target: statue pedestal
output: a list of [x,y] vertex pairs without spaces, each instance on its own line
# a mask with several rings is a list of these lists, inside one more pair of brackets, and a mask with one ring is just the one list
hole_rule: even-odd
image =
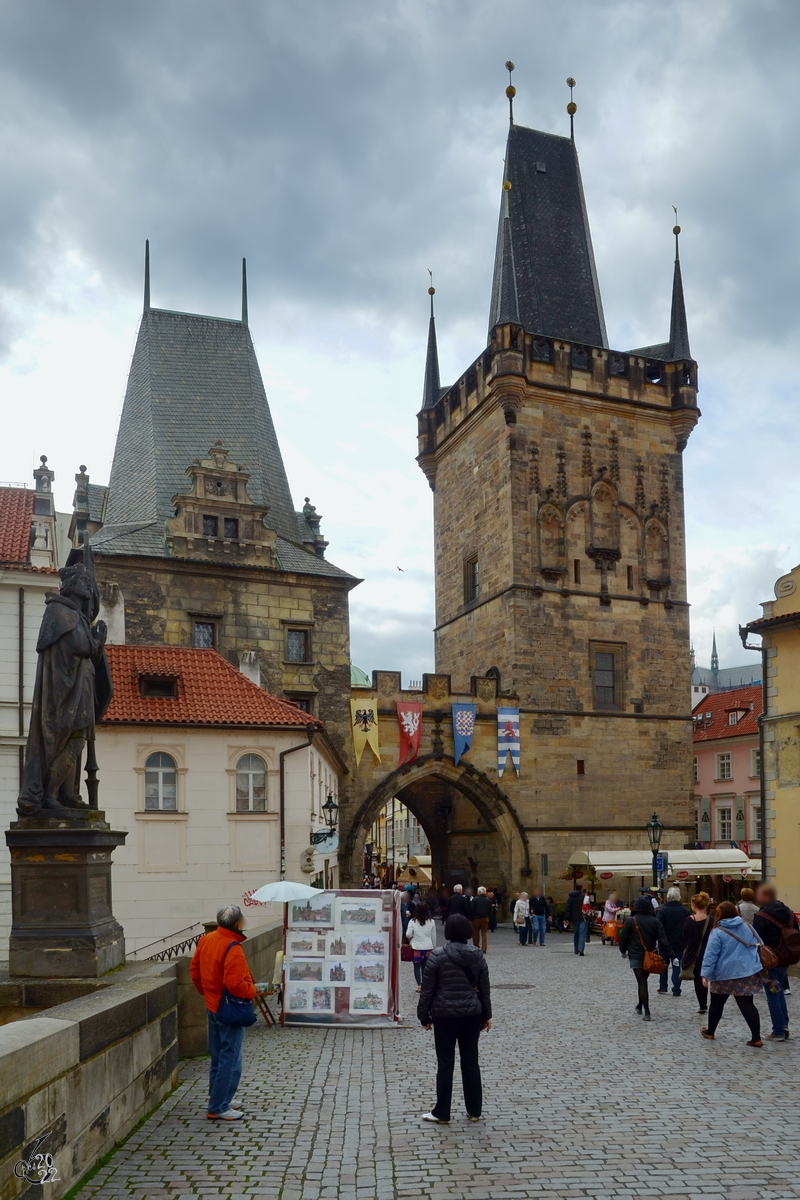
[[69,978],[99,976],[125,962],[123,930],[113,916],[111,898],[111,861],[113,849],[125,842],[126,832],[111,830],[98,809],[81,809],[68,816],[39,814],[20,818],[5,832],[11,858],[12,904],[12,924],[9,942],[9,973],[14,976]]

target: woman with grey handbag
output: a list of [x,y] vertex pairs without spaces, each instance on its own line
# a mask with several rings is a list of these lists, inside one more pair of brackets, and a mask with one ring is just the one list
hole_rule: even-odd
[[691,915],[686,919],[683,932],[684,950],[681,963],[680,978],[685,981],[693,980],[698,1003],[698,1014],[702,1015],[706,1014],[708,1005],[708,989],[703,981],[701,971],[702,961],[713,922],[708,912],[710,897],[706,892],[700,892],[691,897]]

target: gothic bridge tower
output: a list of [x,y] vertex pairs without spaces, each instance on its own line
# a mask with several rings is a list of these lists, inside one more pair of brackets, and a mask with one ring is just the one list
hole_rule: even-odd
[[697,368],[690,352],[678,254],[678,226],[669,340],[626,352],[608,346],[575,141],[515,125],[512,118],[506,152],[487,346],[451,387],[440,387],[435,328],[431,317],[423,407],[418,417],[419,462],[434,492],[436,604],[436,672],[452,677],[454,690],[466,690],[470,678],[490,674],[521,708],[522,770],[514,804],[528,837],[532,865],[548,854],[551,873],[575,848],[645,847],[644,826],[655,808],[667,828],[663,845],[682,846],[692,833],[691,734],[687,686],[690,654],[685,562],[682,452],[697,420]]

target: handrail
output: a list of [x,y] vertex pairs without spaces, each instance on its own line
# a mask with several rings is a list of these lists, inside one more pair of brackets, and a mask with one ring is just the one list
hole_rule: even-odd
[[[135,959],[145,951],[149,951],[165,942],[170,942],[171,944],[156,952],[144,955],[145,961],[167,961],[173,957],[177,957],[186,950],[194,946],[205,931],[201,922],[196,922],[191,925],[180,930],[137,948],[128,955],[128,959]],[[188,934],[191,936],[180,938],[182,934]],[[194,932],[200,927],[200,932]],[[172,941],[177,938],[177,942]]]

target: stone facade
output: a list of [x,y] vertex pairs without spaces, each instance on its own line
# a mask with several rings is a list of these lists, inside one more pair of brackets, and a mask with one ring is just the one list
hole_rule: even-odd
[[[611,719],[589,713],[553,713],[522,705],[520,695],[498,692],[494,678],[474,677],[456,691],[447,675],[425,675],[422,691],[401,691],[399,672],[374,672],[372,691],[353,690],[362,708],[374,702],[378,709],[380,763],[366,747],[359,765],[354,765],[340,815],[344,850],[339,862],[343,887],[360,881],[364,842],[381,806],[395,794],[423,825],[431,847],[433,877],[441,884],[479,882],[509,890],[541,883],[558,896],[571,886],[558,879],[575,849],[643,849],[647,843],[644,827],[655,805],[665,826],[663,848],[679,849],[692,836],[693,824],[690,806],[691,732],[688,753],[675,732],[691,721]],[[517,778],[509,757],[502,778],[497,770],[497,706],[521,706],[521,769]],[[399,737],[396,704],[398,700],[423,702],[422,737],[417,761],[398,767]],[[477,713],[472,748],[454,765],[451,703],[476,703]],[[576,774],[576,758],[583,761],[586,774]],[[686,777],[684,796],[677,792]]]
[[[116,585],[125,601],[125,640],[131,644],[193,646],[196,623],[213,625],[215,648],[238,668],[247,662],[249,676],[256,665],[263,688],[270,694],[307,702],[314,714],[324,721],[333,741],[343,750],[348,728],[350,679],[348,591],[354,580],[343,586],[339,579],[313,576],[263,567],[226,563],[224,569],[212,562],[97,554],[96,573],[101,584]],[[304,632],[309,662],[300,663],[288,659],[288,631]]]

